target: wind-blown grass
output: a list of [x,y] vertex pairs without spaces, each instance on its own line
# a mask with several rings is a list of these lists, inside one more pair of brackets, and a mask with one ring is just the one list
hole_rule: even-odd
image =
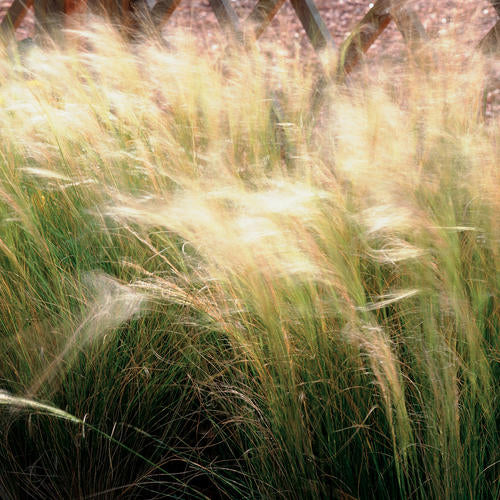
[[[221,59],[204,56],[182,37],[168,50],[147,42],[129,48],[106,27],[98,26],[84,34],[86,51],[34,49],[21,60],[3,55],[0,64],[1,139],[0,172],[0,389],[0,491],[5,498],[185,497],[202,498],[497,498],[500,492],[498,438],[499,337],[498,330],[500,139],[498,123],[484,123],[480,114],[484,61],[466,60],[445,47],[433,53],[433,72],[406,65],[385,68],[329,90],[321,116],[310,118],[312,75],[301,72],[300,61],[284,59],[270,63],[258,52],[228,53]],[[273,125],[270,94],[278,97],[286,122]]]

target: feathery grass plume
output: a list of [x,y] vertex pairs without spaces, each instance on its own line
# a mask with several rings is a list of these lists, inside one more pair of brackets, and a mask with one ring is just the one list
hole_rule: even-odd
[[36,394],[41,386],[54,377],[64,364],[65,369],[71,366],[79,352],[91,343],[103,337],[111,331],[116,331],[119,326],[126,321],[139,317],[143,308],[145,297],[131,288],[121,284],[111,277],[101,273],[88,273],[82,277],[82,285],[89,290],[89,295],[86,299],[85,309],[78,325],[69,335],[63,347],[49,366],[40,374],[35,383],[30,389],[30,394]]
[[76,417],[60,409],[53,406],[38,402],[32,399],[14,396],[0,389],[0,405],[10,407],[45,413],[56,417],[68,420],[74,423],[82,423],[82,421]]

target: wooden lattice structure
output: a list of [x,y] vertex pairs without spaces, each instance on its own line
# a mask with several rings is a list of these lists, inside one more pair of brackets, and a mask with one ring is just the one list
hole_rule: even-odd
[[[83,12],[87,9],[99,10],[121,26],[129,36],[134,36],[146,23],[160,30],[183,0],[157,0],[150,10],[146,0],[14,0],[0,25],[0,34],[6,39],[19,27],[29,8],[34,7],[37,30],[52,33],[74,14]],[[371,6],[344,42],[338,49],[341,56],[337,75],[344,75],[350,72],[368,49],[390,23],[394,21],[406,42],[410,50],[427,38],[425,30],[419,19],[407,5],[408,0],[377,0]],[[230,4],[230,0],[208,0],[222,28],[234,42],[245,43],[258,39],[287,0],[257,0],[255,6],[246,19],[241,21]],[[338,50],[313,0],[289,0],[315,50],[320,51],[327,49]],[[495,25],[479,44],[480,48],[487,51],[497,50],[500,46],[500,20]],[[495,9],[500,17],[500,0],[490,0]]]
[[[429,38],[417,15],[408,6],[408,0],[376,0],[339,47],[337,47],[313,0],[288,0],[296,14],[316,52],[337,51],[337,64],[335,68],[327,67],[317,80],[312,109],[313,116],[322,103],[323,89],[333,80],[342,81],[360,61],[365,53],[390,23],[394,22],[402,35],[411,53],[416,54],[420,44]],[[30,8],[34,7],[36,27],[39,32],[47,33],[57,39],[61,26],[65,26],[76,14],[82,14],[88,9],[92,9],[104,15],[117,24],[126,36],[133,38],[141,32],[143,28],[153,29],[159,33],[183,0],[157,0],[150,9],[148,0],[14,0],[0,24],[0,38],[6,40],[11,38]],[[207,0],[222,28],[231,42],[244,46],[257,40],[265,30],[287,0],[257,0],[253,9],[244,21],[240,19],[232,7],[229,0]],[[477,47],[484,52],[500,51],[500,19],[497,22],[480,42]],[[284,122],[278,101],[273,99],[272,112],[276,123]],[[490,0],[495,10],[500,18],[500,0]]]
[[[370,7],[341,45],[337,47],[313,0],[288,0],[297,16],[316,52],[336,51],[338,64],[335,68],[326,67],[317,80],[311,113],[313,117],[321,105],[324,88],[333,80],[342,81],[360,61],[365,53],[391,22],[395,23],[411,52],[418,55],[418,46],[429,38],[417,15],[408,6],[408,0],[376,0]],[[133,38],[145,28],[159,32],[183,0],[157,0],[150,9],[148,0],[14,0],[0,24],[0,39],[10,40],[30,8],[34,7],[36,29],[40,32],[52,35],[56,41],[61,33],[60,27],[67,25],[75,15],[82,14],[88,9],[96,10],[117,24],[126,36]],[[245,20],[241,20],[230,4],[230,0],[207,0],[222,29],[230,41],[243,47],[256,41],[261,35],[287,0],[256,0],[256,5]],[[285,161],[293,165],[293,148],[287,139],[285,131],[279,126],[284,120],[278,100],[272,98],[272,113]],[[496,24],[478,44],[478,48],[486,52],[500,50],[500,19]],[[500,0],[490,0],[499,17],[500,13]]]

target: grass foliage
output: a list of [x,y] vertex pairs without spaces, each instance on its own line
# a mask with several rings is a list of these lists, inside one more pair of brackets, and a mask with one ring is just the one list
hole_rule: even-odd
[[[330,87],[320,116],[311,117],[313,75],[296,60],[276,56],[271,63],[261,52],[227,52],[223,58],[202,54],[187,38],[173,37],[169,50],[148,41],[129,48],[108,27],[97,26],[83,34],[85,49],[34,49],[25,54],[3,53],[0,62],[0,423],[0,497],[7,498],[381,498],[491,499],[499,497],[499,370],[500,128],[480,118],[484,60],[466,59],[452,45],[434,49],[432,71],[407,62],[359,72],[349,84]],[[280,102],[284,121],[274,126],[271,94]]]

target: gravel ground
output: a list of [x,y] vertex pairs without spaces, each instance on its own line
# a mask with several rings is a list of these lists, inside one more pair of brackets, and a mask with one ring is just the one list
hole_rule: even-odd
[[[455,34],[466,51],[472,51],[477,43],[497,21],[496,13],[489,0],[410,0],[408,5],[416,12],[430,37],[438,39],[450,32]],[[210,51],[220,51],[217,22],[210,8],[208,0],[183,0],[165,27],[165,36],[174,28],[181,28],[197,34],[196,38]],[[299,52],[308,61],[314,61],[314,53],[290,3],[286,2],[262,36],[262,43],[280,41],[285,52]],[[329,0],[316,0],[316,4],[337,45],[343,41],[350,31],[371,5],[369,1]],[[367,57],[372,65],[387,58],[404,58],[407,53],[401,35],[392,22],[367,53]],[[492,61],[487,99],[488,103],[488,115],[498,115],[500,111],[500,78],[499,57]],[[240,19],[245,19],[257,0],[230,0]],[[33,33],[33,17],[30,13],[18,30],[17,37],[21,39]],[[13,0],[0,0],[0,18],[2,16]]]

